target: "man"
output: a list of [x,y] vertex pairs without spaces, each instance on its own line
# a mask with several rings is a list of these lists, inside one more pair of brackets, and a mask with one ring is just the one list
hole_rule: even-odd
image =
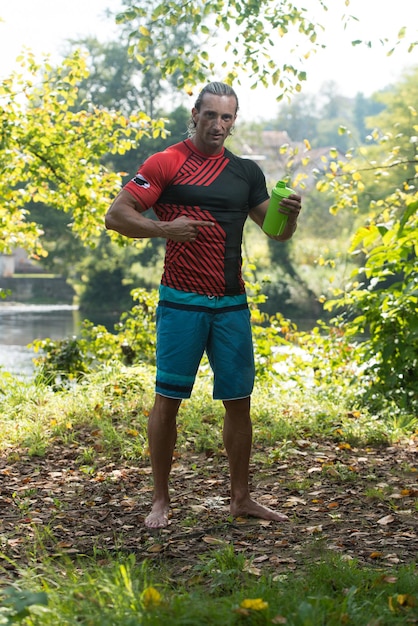
[[[269,520],[284,521],[288,517],[259,504],[249,496],[249,465],[252,442],[252,426],[250,416],[250,400],[254,379],[254,362],[250,318],[241,271],[241,248],[243,227],[248,214],[261,228],[269,202],[264,175],[254,162],[236,156],[223,146],[232,129],[238,112],[238,99],[231,86],[215,82],[205,86],[192,109],[191,137],[147,159],[136,175],[117,196],[106,215],[106,227],[130,238],[162,237],[166,239],[166,253],[157,312],[157,366],[155,402],[149,417],[148,435],[154,486],[152,508],[145,520],[147,528],[167,527],[169,516],[169,477],[177,432],[176,418],[182,400],[190,397],[200,360],[206,350],[214,375],[213,398],[222,400],[225,408],[223,439],[229,462],[231,495],[230,508],[232,516],[253,516]],[[301,205],[300,196],[292,195],[280,203],[291,212],[285,231],[277,240],[284,241],[292,237]],[[152,206],[159,221],[145,217],[142,213]]]

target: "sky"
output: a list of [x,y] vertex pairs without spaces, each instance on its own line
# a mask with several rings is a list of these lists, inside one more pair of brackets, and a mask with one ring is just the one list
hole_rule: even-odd
[[[303,93],[319,94],[325,83],[332,81],[336,84],[339,93],[351,97],[360,92],[367,96],[397,81],[406,68],[418,65],[418,47],[408,55],[405,42],[390,58],[386,53],[390,49],[379,44],[378,39],[388,38],[394,42],[401,27],[407,26],[405,41],[418,41],[418,0],[397,0],[391,3],[387,0],[351,0],[349,7],[344,7],[344,0],[327,0],[330,9],[326,14],[314,15],[325,27],[325,40],[327,47],[309,58],[303,68],[308,73],[308,80],[303,83]],[[46,53],[58,61],[68,39],[76,39],[90,35],[104,41],[118,38],[118,28],[111,19],[105,16],[105,8],[116,12],[120,7],[120,0],[73,0],[67,3],[60,0],[0,0],[0,80],[17,68],[16,58],[25,47],[31,49],[39,59]],[[278,107],[276,100],[278,91],[261,87],[253,91],[248,89],[250,83],[244,79],[241,87],[237,87],[240,103],[240,116],[247,120],[267,119],[273,117]],[[359,17],[359,22],[352,21],[351,26],[344,31],[341,22],[342,11]],[[355,39],[376,40],[371,49],[364,46],[352,47],[350,42]],[[284,38],[279,49],[284,56],[289,53],[289,62],[294,61]],[[297,4],[313,9],[319,5],[313,0],[298,0]],[[194,104],[195,93],[189,106]]]

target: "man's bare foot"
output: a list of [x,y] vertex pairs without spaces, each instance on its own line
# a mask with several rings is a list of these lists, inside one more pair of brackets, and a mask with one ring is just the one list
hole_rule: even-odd
[[164,528],[168,526],[169,510],[169,506],[165,503],[163,504],[155,502],[152,507],[151,511],[145,519],[145,526],[152,529]]
[[231,502],[230,508],[231,514],[235,517],[254,517],[266,520],[283,522],[289,519],[286,515],[272,510],[260,504],[248,497],[248,498],[238,503]]

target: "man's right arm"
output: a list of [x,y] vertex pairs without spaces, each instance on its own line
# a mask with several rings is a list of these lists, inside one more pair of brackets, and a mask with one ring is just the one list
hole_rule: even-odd
[[106,229],[115,231],[125,236],[132,238],[141,238],[164,237],[164,225],[160,222],[146,217],[141,213],[144,209],[140,204],[130,193],[125,190],[121,190],[109,208],[105,216],[105,223]]
[[117,196],[108,210],[105,217],[105,225],[108,230],[113,230],[127,237],[134,238],[149,238],[160,237],[180,242],[189,241],[195,241],[199,233],[201,227],[209,227],[213,226],[213,222],[202,221],[191,219],[185,216],[177,218],[172,221],[160,221],[151,219],[146,217],[141,213],[144,209],[136,199],[127,191],[122,189]]

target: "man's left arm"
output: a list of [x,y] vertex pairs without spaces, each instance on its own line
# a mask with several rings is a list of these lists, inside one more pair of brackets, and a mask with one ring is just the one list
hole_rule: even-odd
[[[284,230],[282,234],[278,236],[274,236],[268,235],[269,237],[278,241],[285,241],[291,238],[297,227],[297,220],[301,207],[301,197],[293,193],[291,196],[281,199],[280,205],[288,211],[288,219]],[[262,228],[262,227],[269,203],[269,200],[267,200],[248,211],[250,218]]]

